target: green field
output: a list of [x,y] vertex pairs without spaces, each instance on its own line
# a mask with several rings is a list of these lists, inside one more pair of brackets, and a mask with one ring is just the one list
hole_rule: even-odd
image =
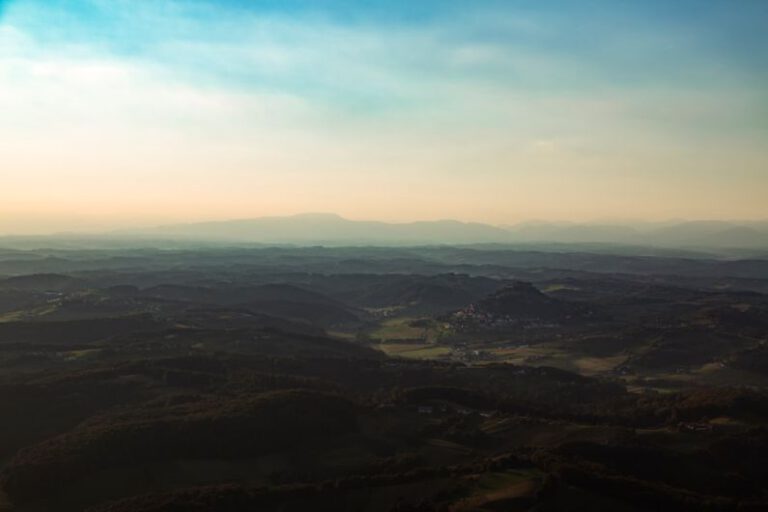
[[388,355],[418,359],[428,359],[444,357],[451,353],[451,349],[448,347],[419,344],[382,343],[375,347]]
[[46,305],[24,310],[14,311],[2,314],[0,314],[0,322],[6,322],[23,321],[33,319],[38,316],[43,316],[55,312],[59,306],[54,304],[52,305]]
[[417,318],[409,317],[403,317],[401,318],[394,318],[383,321],[375,330],[369,334],[373,338],[383,340],[404,340],[423,339],[426,341],[430,330],[423,327],[415,327],[409,324]]
[[492,510],[518,510],[513,500],[533,495],[538,488],[542,475],[538,470],[511,470],[511,471],[487,473],[480,476],[473,482],[469,496],[457,502],[451,509],[457,511]]
[[[408,317],[399,317],[387,319],[381,322],[380,325],[369,333],[370,338],[384,341],[411,340],[422,340],[426,342],[433,343],[437,341],[442,335],[446,333],[447,328],[440,323],[428,318]],[[423,325],[412,325],[416,322],[423,322]]]

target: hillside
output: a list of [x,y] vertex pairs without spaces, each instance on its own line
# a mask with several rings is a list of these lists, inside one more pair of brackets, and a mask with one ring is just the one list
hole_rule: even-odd
[[[0,284],[0,511],[5,512],[102,512],[125,511],[166,512],[330,509],[371,512],[505,510],[531,511],[598,510],[649,512],[656,510],[764,510],[764,467],[768,413],[766,358],[768,283],[765,261],[512,250],[507,247],[482,247],[318,248],[292,247],[10,251],[12,275]],[[68,272],[45,273],[52,259]],[[18,274],[20,260],[32,272]]]
[[502,288],[490,295],[452,314],[451,319],[458,330],[465,330],[475,328],[498,328],[515,326],[548,325],[554,325],[592,316],[592,312],[583,305],[568,302],[550,297],[542,293],[531,283],[519,281]]

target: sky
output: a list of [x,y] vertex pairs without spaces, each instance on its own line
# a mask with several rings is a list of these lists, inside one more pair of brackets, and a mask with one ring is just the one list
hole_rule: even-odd
[[505,225],[533,219],[561,221],[699,219],[768,219],[768,3],[764,0],[527,1],[463,0],[0,0],[0,234],[95,230],[181,222],[332,211],[348,218],[402,221],[448,218]]

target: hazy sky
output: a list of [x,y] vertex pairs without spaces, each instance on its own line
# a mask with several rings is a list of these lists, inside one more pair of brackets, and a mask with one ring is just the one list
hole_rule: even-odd
[[401,220],[447,218],[507,224],[527,219],[768,218],[768,0],[553,1],[351,0],[0,0],[0,233],[76,229],[326,211],[357,219]]

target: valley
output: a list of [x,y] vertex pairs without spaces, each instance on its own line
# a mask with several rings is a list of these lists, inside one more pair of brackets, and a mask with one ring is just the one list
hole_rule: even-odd
[[325,509],[385,511],[576,510],[670,510],[762,510],[766,505],[764,457],[768,454],[768,294],[768,261],[698,260],[701,271],[677,275],[678,259],[600,255],[593,267],[588,253],[545,254],[541,261],[519,250],[476,248],[274,248],[228,249],[124,250],[18,249],[0,257],[0,439],[0,511],[13,512],[52,510],[89,512]]

